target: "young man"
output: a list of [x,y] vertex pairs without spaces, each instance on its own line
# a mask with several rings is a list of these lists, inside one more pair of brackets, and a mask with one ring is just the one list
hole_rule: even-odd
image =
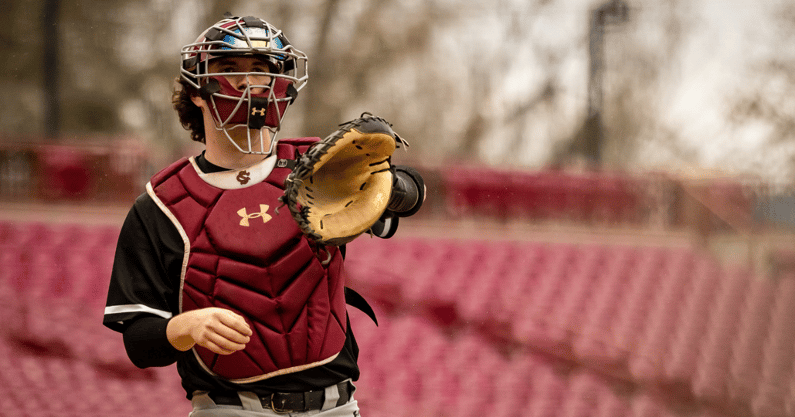
[[[182,69],[173,101],[181,122],[206,148],[200,155],[176,162],[154,176],[132,208],[120,232],[104,318],[105,326],[122,333],[128,356],[139,368],[176,364],[187,394],[193,405],[192,417],[276,415],[359,416],[353,382],[358,379],[358,348],[347,318],[343,247],[321,247],[302,234],[287,210],[276,212],[286,179],[295,158],[316,142],[317,138],[275,139],[286,110],[306,83],[306,56],[291,45],[280,31],[259,18],[227,16],[182,49]],[[424,199],[416,190],[423,189],[421,178],[407,178],[416,184],[412,204],[391,205],[380,223],[373,226],[377,236],[391,236],[397,223],[391,218],[415,213]],[[392,194],[406,197],[407,189],[394,189]]]

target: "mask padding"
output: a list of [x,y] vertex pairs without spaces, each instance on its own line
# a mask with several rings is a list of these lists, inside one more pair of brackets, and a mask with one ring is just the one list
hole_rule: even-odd
[[210,78],[207,84],[200,88],[199,91],[201,98],[207,102],[210,102],[212,94],[217,93],[221,91],[221,87],[218,81],[214,78]]
[[248,128],[251,129],[259,130],[265,125],[268,111],[268,99],[265,97],[251,97],[250,102],[250,113],[248,117]]

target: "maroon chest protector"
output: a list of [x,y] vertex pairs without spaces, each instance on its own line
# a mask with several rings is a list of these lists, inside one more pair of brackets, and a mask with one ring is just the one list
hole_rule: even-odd
[[[239,383],[253,382],[318,366],[332,361],[342,349],[346,338],[346,316],[344,286],[345,276],[340,250],[332,247],[317,247],[305,238],[286,209],[276,212],[289,169],[276,167],[264,181],[253,180],[243,188],[223,189],[205,182],[189,159],[182,159],[154,176],[147,187],[150,194],[178,228],[186,244],[181,285],[180,312],[209,307],[227,308],[243,316],[254,333],[244,350],[228,355],[217,355],[202,347],[194,347],[193,351],[204,368],[212,374]],[[316,138],[280,140],[277,146],[278,159],[288,160],[305,151]],[[250,172],[241,169],[238,180],[245,182]]]

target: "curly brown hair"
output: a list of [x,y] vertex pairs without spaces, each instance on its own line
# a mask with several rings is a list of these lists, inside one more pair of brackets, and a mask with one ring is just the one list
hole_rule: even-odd
[[172,92],[172,104],[178,115],[180,122],[185,129],[191,131],[191,139],[201,143],[205,143],[205,135],[203,115],[201,109],[192,102],[191,97],[198,95],[198,90],[179,77],[175,81],[174,89]]

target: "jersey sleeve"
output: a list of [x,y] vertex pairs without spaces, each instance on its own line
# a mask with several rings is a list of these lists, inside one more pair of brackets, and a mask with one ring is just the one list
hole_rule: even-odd
[[154,316],[167,319],[178,313],[178,296],[180,276],[185,248],[178,231],[158,207],[148,194],[141,194],[129,212],[120,231],[111,274],[103,324],[113,330],[123,332],[131,321],[144,316]]

